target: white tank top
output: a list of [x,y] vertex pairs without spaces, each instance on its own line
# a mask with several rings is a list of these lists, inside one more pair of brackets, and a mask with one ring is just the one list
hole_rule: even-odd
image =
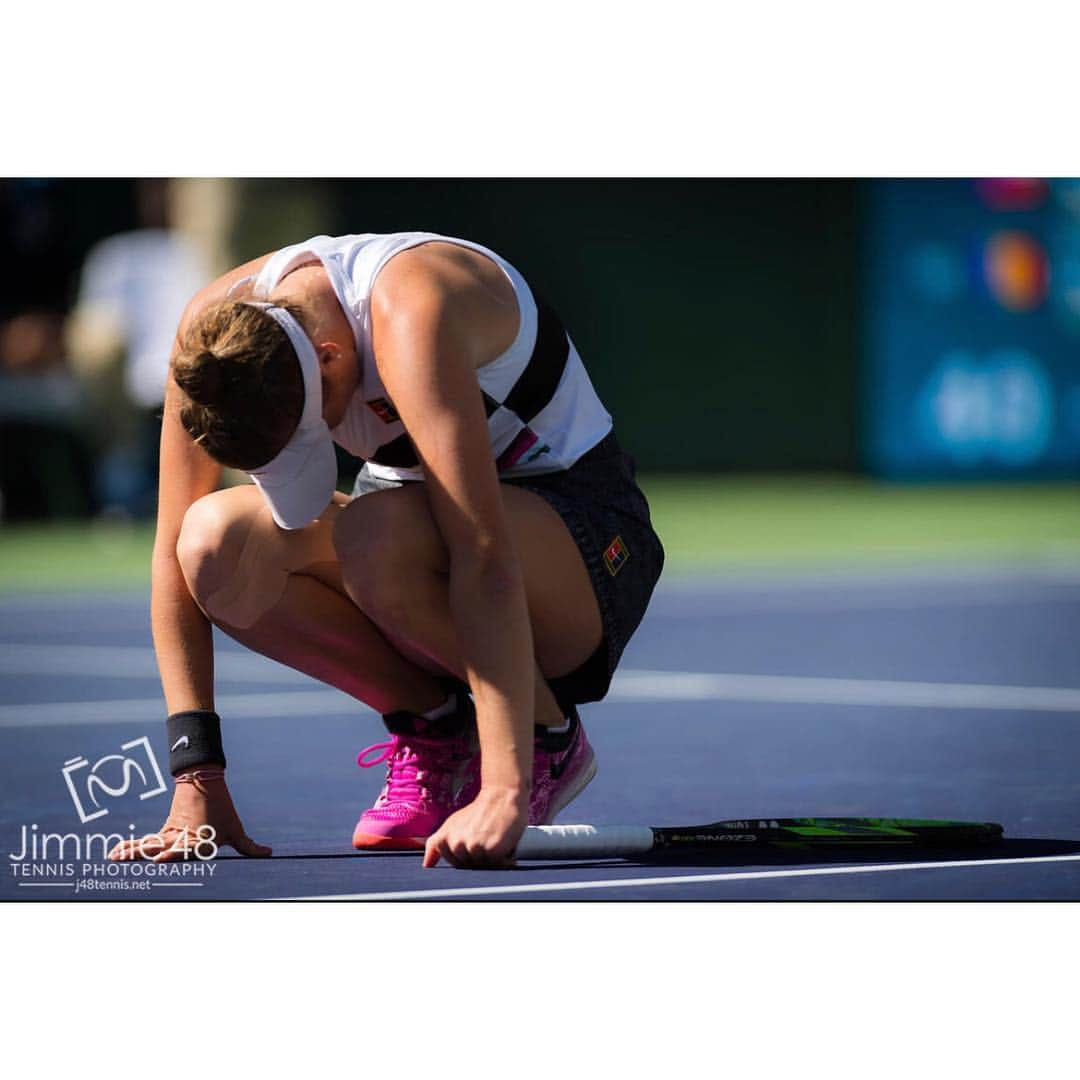
[[372,475],[390,479],[423,479],[414,448],[378,374],[372,344],[370,297],[378,272],[395,254],[431,241],[453,243],[479,252],[498,264],[513,286],[521,318],[516,338],[503,354],[477,370],[487,414],[491,445],[500,475],[512,477],[566,470],[610,431],[613,421],[599,400],[575,347],[554,312],[535,297],[521,274],[502,258],[480,244],[430,233],[411,232],[390,234],[364,234],[339,237],[318,236],[274,253],[256,277],[253,292],[264,299],[290,270],[315,256],[321,262],[352,328],[361,369],[359,386],[341,423],[332,430],[333,439],[351,453],[365,460]]

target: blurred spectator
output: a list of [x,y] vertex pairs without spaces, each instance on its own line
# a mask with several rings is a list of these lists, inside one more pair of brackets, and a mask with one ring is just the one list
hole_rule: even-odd
[[99,241],[87,255],[68,336],[72,361],[94,402],[94,437],[99,456],[98,497],[105,513],[142,517],[154,512],[160,416],[169,357],[179,318],[188,299],[212,276],[199,244],[174,225],[178,183],[165,180],[142,180],[135,185],[140,228]]
[[42,518],[85,516],[93,512],[93,465],[83,429],[86,402],[81,388],[65,364],[63,350],[63,316],[44,310],[29,310],[16,315],[0,324],[0,515],[5,522]]

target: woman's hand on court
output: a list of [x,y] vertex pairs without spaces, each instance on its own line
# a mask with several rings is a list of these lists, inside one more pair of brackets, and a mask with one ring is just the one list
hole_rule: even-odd
[[517,792],[482,788],[474,801],[449,817],[427,841],[423,863],[424,868],[435,867],[441,858],[458,868],[508,868],[514,865],[513,854],[528,822],[528,796]]
[[171,809],[165,824],[155,833],[119,843],[108,854],[109,860],[122,861],[144,858],[157,862],[213,857],[222,846],[229,845],[242,855],[254,857],[270,857],[272,848],[257,843],[248,837],[236,810],[223,777],[203,784],[182,783],[176,786]]

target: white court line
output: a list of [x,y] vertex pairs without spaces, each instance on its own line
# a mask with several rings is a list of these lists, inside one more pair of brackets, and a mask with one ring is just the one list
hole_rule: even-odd
[[[157,723],[164,716],[165,704],[163,696],[149,698],[48,703],[0,706],[0,728],[99,724],[104,723]],[[216,695],[217,711],[231,719],[252,719],[268,717],[299,717],[308,716],[355,715],[366,710],[367,706],[333,689],[308,690]]]
[[658,586],[657,596],[716,588],[735,591],[804,589],[815,590],[825,587],[887,588],[891,587],[936,588],[941,586],[1050,585],[1080,584],[1080,543],[1054,545],[1059,550],[1034,557],[1000,555],[996,558],[986,552],[931,561],[920,559],[916,552],[908,552],[909,558],[886,557],[861,564],[854,560],[841,565],[827,561],[797,566],[774,564],[771,568],[758,563],[748,563],[723,569],[667,570]]
[[[1080,712],[1080,689],[1069,688],[914,682],[792,676],[630,670],[616,674],[607,700],[631,702],[732,701],[779,704],[1020,711],[1025,712]],[[158,718],[165,706],[161,697],[134,699],[42,703],[0,706],[0,728],[142,722]],[[328,688],[217,695],[218,711],[231,718],[244,718],[355,715],[367,708],[339,691]]]
[[1038,711],[1080,711],[1080,689],[1070,688],[947,683],[774,675],[724,674],[631,670],[616,675],[608,698],[627,701],[639,700],[662,701],[715,700],[810,704]]
[[1080,595],[1075,588],[1046,586],[1039,592],[1015,589],[1008,591],[975,593],[968,591],[947,592],[942,586],[935,586],[935,592],[925,592],[910,587],[906,592],[881,595],[865,590],[854,592],[848,588],[813,592],[808,589],[783,593],[763,592],[759,595],[720,591],[704,593],[706,604],[700,602],[701,593],[681,597],[677,594],[669,593],[659,598],[650,610],[650,619],[680,619],[697,616],[713,619],[745,615],[796,614],[891,611],[930,609],[1061,604],[1080,605]]
[[[158,670],[153,648],[143,646],[73,645],[49,645],[6,643],[0,645],[0,674],[15,675],[46,675],[66,677],[145,678],[157,680]],[[303,685],[308,681],[308,677],[254,653],[217,650],[215,654],[215,677],[221,681]]]
[[[618,700],[731,700],[846,705],[1066,711],[1080,710],[1080,690],[1067,688],[1020,687],[991,684],[960,684],[815,677],[628,670],[616,675],[610,696]],[[158,677],[152,648],[123,646],[49,646],[11,644],[0,646],[0,674],[46,674],[55,676]],[[215,659],[216,677],[222,682],[261,682],[305,688],[309,678],[254,654],[219,652]],[[86,703],[95,718],[116,702]],[[323,700],[311,700],[312,711],[335,710]],[[303,700],[281,702],[288,709],[304,710]],[[246,695],[233,695],[239,709],[244,711]],[[130,705],[116,705],[117,711],[127,716]],[[260,707],[261,698],[252,696],[251,707]],[[355,706],[339,703],[340,711],[351,711]],[[304,694],[327,691],[301,689]]]
[[954,868],[1080,861],[1080,854],[1038,857],[888,864],[741,872],[721,874],[691,875],[525,884],[521,885],[474,887],[310,896],[293,896],[267,899],[283,901],[334,901],[403,900],[618,888],[697,884],[733,881],[891,872],[910,870],[934,870]]

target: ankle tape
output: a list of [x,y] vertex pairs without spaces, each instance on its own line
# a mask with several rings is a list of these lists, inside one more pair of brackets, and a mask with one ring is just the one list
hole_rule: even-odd
[[436,737],[453,737],[463,733],[475,717],[475,708],[470,697],[456,689],[457,700],[455,709],[446,715],[435,719],[429,719],[404,709],[383,715],[382,719],[388,731],[395,735],[414,735]]
[[556,752],[567,749],[572,743],[580,721],[575,708],[571,707],[566,713],[567,726],[564,730],[552,731],[548,726],[540,725],[534,725],[534,736],[536,743],[546,750]]
[[464,732],[467,719],[460,709],[445,717],[435,720],[427,720],[422,717],[403,710],[383,715],[382,719],[388,731],[395,735],[413,735],[437,737],[452,737]]

